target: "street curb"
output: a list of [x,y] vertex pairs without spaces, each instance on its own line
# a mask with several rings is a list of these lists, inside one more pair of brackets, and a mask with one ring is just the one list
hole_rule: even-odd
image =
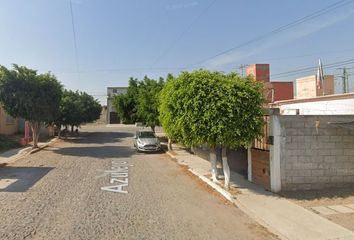
[[7,161],[3,163],[5,164],[9,164],[15,162],[21,158],[37,152],[47,147],[52,143],[53,143],[58,140],[57,138],[53,138],[48,142],[44,144],[38,148],[36,149],[32,149],[32,147],[27,147],[20,150],[17,154],[12,156],[6,160]]
[[[282,240],[288,240],[288,238],[283,235],[271,226],[262,220],[258,217],[249,209],[237,200],[237,197],[234,197],[231,193],[227,191],[217,184],[210,180],[206,177],[200,174],[199,174],[189,167],[188,170],[189,171],[211,187],[229,201],[242,211],[244,213],[259,224],[278,237]],[[176,156],[175,156],[168,151],[164,152],[172,158],[172,159],[177,160]],[[182,165],[182,164],[177,161],[178,164]]]
[[168,151],[166,151],[164,152],[168,155],[173,159],[176,160],[176,157]]
[[29,155],[40,151],[45,148],[46,148],[52,143],[56,142],[58,139],[59,138],[54,137],[56,138],[51,139],[50,141],[39,147],[30,151],[28,152],[30,153],[26,153]]
[[[230,193],[224,189],[220,186],[210,180],[206,177],[200,174],[199,174],[192,169],[190,168],[188,168],[188,172],[189,171],[193,174],[199,178],[204,182],[210,186],[215,190],[218,192],[230,202],[235,204],[235,200],[231,193]],[[172,154],[168,151],[166,151],[166,155],[167,153],[172,159],[176,160],[177,158]],[[176,162],[181,165],[183,164]]]
[[233,196],[232,195],[232,194],[225,190],[223,188],[212,181],[210,180],[206,177],[197,173],[192,169],[189,168],[188,170],[192,173],[198,177],[204,182],[210,186],[215,190],[218,192],[229,201],[232,203],[235,201]]

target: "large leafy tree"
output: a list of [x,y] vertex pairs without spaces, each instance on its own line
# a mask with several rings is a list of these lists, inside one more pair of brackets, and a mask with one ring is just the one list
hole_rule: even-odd
[[168,74],[166,79],[166,83],[162,90],[161,90],[159,98],[160,102],[159,111],[159,118],[161,123],[164,128],[164,130],[168,137],[168,149],[172,151],[172,141],[183,142],[183,138],[181,134],[181,129],[182,129],[179,125],[177,120],[180,113],[180,107],[172,99],[179,99],[178,95],[182,91],[177,91],[183,87],[181,81],[177,81],[172,74]]
[[150,126],[153,131],[155,131],[155,126],[160,125],[159,118],[159,114],[158,110],[159,104],[159,95],[162,88],[164,84],[164,81],[161,77],[158,81],[149,78],[145,76],[143,81],[139,82],[139,91],[137,104],[137,113],[140,119],[144,121],[145,125]]
[[121,94],[114,96],[113,102],[113,106],[114,106],[120,119],[125,123],[133,123],[140,120],[139,119],[137,114],[138,96],[139,92],[138,85],[138,80],[133,78],[130,78],[128,88],[126,93],[125,94]]
[[55,120],[56,125],[61,127],[62,125],[67,126],[71,126],[71,132],[73,132],[74,126],[80,126],[81,124],[94,122],[95,120],[99,119],[101,112],[102,108],[98,101],[91,96],[84,92],[80,92],[76,91],[76,92],[69,90],[65,90],[62,97],[60,105],[60,116]]
[[261,135],[263,123],[263,116],[262,105],[263,101],[262,90],[262,85],[250,78],[241,78],[236,73],[225,74],[221,72],[211,72],[204,70],[200,70],[189,73],[185,72],[181,73],[177,78],[167,82],[160,97],[161,101],[160,110],[162,125],[169,137],[189,146],[197,145],[207,143],[210,149],[210,159],[212,166],[212,179],[217,182],[216,159],[216,146],[222,146],[222,155],[225,179],[225,187],[229,186],[230,171],[228,165],[226,155],[226,148],[231,148],[236,149],[242,147],[248,147],[253,140]]
[[114,97],[113,104],[117,112],[119,117],[123,120],[124,123],[133,123],[139,121],[144,122],[146,125],[151,127],[154,132],[155,126],[159,125],[159,114],[158,110],[159,104],[159,95],[164,83],[163,77],[157,81],[149,78],[145,76],[143,80],[139,81],[136,79],[131,78],[129,81],[129,85],[126,93],[118,95]]
[[37,74],[37,71],[27,68],[23,66],[13,65],[13,69],[10,70],[3,66],[0,66],[0,100],[4,107],[5,111],[14,117],[20,117],[30,122],[33,135],[33,147],[38,148],[38,142],[40,127],[43,123],[51,123],[58,117],[59,111],[59,107],[62,94],[62,86],[58,81],[55,76],[49,73],[41,74]]

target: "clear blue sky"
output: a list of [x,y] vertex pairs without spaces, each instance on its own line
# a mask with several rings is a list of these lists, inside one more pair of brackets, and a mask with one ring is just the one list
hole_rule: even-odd
[[[85,91],[94,95],[104,103],[106,86],[126,86],[130,76],[141,78],[145,75],[152,77],[166,76],[168,72],[178,74],[184,66],[189,70],[203,67],[211,70],[238,71],[241,64],[260,63],[271,63],[271,75],[305,67],[315,67],[320,57],[324,64],[354,59],[354,2],[348,4],[263,39],[238,48],[225,54],[200,63],[200,61],[246,42],[333,4],[339,1],[319,0],[271,0],[267,1],[255,0],[155,0],[72,0],[72,6],[76,38],[78,64],[76,64],[74,37],[69,0],[1,0],[0,17],[0,64],[9,67],[14,63],[43,71],[52,71],[68,89]],[[341,74],[340,69],[324,67],[325,74]],[[272,80],[294,80],[296,76],[284,76],[273,77]],[[353,67],[349,71],[354,73],[354,63],[342,66]],[[353,75],[350,82],[350,88],[354,91]],[[338,79],[337,87],[341,87]]]

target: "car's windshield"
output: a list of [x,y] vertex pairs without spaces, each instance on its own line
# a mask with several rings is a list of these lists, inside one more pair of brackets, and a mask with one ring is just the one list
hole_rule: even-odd
[[155,138],[156,137],[154,133],[152,132],[140,132],[139,137],[142,138]]

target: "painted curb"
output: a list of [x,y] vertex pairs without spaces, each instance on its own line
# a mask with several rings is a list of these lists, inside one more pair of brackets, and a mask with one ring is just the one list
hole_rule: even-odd
[[32,154],[40,151],[45,148],[46,148],[52,143],[56,142],[58,139],[59,138],[54,138],[52,139],[48,142],[37,148],[30,151],[28,154]]
[[215,190],[221,194],[224,197],[232,203],[234,203],[234,196],[233,198],[232,194],[225,190],[223,188],[212,181],[210,180],[206,177],[197,173],[192,169],[189,168],[188,170],[192,173],[198,177],[204,182],[210,186]]
[[176,160],[176,157],[168,151],[165,151],[165,153],[169,155],[172,159]]
[[[280,233],[274,228],[268,224],[258,217],[257,217],[255,213],[251,210],[243,205],[242,203],[237,200],[237,197],[234,197],[231,193],[227,191],[217,184],[210,180],[206,177],[200,174],[199,174],[192,169],[188,168],[189,171],[211,187],[229,201],[242,211],[244,213],[259,224],[278,237],[282,240],[287,240],[289,239]],[[169,151],[164,152],[169,155],[172,159],[177,160],[176,156],[172,155]],[[178,164],[182,165],[182,164],[177,161]]]

